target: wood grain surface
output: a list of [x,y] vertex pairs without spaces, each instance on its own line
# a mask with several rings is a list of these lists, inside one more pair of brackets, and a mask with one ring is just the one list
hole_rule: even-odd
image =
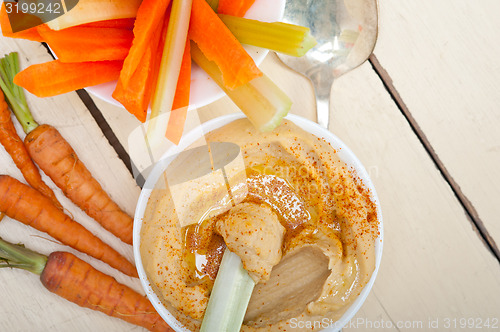
[[[493,0],[468,1],[464,0],[381,0],[379,9],[380,28],[377,46],[370,61],[335,81],[332,90],[331,130],[349,146],[362,162],[374,181],[382,205],[385,239],[382,264],[372,292],[356,316],[344,330],[355,331],[393,330],[402,331],[474,331],[482,324],[482,330],[496,331],[500,328],[500,266],[497,245],[500,241],[500,173],[497,168],[500,163],[500,93],[496,83],[500,80],[499,20],[500,2]],[[82,92],[73,92],[58,97],[41,99],[27,95],[36,120],[56,126],[115,200],[132,215],[140,190],[128,169],[129,135],[139,124],[126,111]],[[0,314],[2,331],[141,331],[137,327],[69,303],[46,291],[32,273],[5,269],[0,272]],[[315,120],[313,89],[308,80],[284,66],[273,53],[260,66],[293,99],[292,113]],[[40,233],[5,217],[0,224],[0,237],[13,242],[21,242],[45,254],[58,249],[69,250]],[[0,52],[20,51],[22,67],[51,59],[42,44],[0,37]],[[55,189],[57,196],[76,219],[132,260],[132,250],[101,228]],[[197,111],[202,121],[239,110],[225,97]],[[139,281],[122,275],[96,260],[80,255],[98,268],[140,291]],[[9,157],[0,147],[0,172],[23,179]],[[491,324],[496,319],[498,328],[483,326],[488,318]]]

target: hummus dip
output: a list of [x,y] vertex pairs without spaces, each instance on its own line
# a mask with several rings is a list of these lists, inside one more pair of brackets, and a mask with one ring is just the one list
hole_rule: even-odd
[[[144,268],[153,289],[166,307],[179,321],[192,331],[199,329],[222,255],[226,247],[240,256],[244,266],[256,283],[244,320],[243,331],[310,331],[324,329],[325,319],[332,323],[338,320],[368,282],[375,267],[375,245],[379,232],[376,208],[369,191],[361,182],[352,169],[339,159],[337,152],[324,140],[304,131],[288,120],[271,133],[262,133],[255,130],[247,119],[239,119],[205,135],[207,142],[233,142],[240,147],[244,165],[246,191],[224,209],[218,208],[218,213],[204,213],[202,219],[180,224],[168,185],[155,187],[149,199],[142,225],[140,250]],[[191,199],[203,207],[205,194],[193,194]],[[231,201],[226,198],[220,198],[225,202]]]

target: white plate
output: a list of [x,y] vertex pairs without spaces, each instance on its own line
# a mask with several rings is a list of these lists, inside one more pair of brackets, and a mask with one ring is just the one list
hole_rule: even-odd
[[[191,78],[192,76],[190,95],[190,105],[196,107],[201,107],[209,104],[224,96],[224,93],[210,77],[200,68],[195,63],[193,65]],[[247,18],[256,19],[267,22],[271,22],[280,21],[283,16],[285,4],[285,0],[256,0],[245,16]],[[87,91],[99,98],[112,104],[123,108],[123,106],[111,96],[116,86],[116,81],[114,81],[86,88]],[[267,54],[269,50],[249,46],[245,46],[245,48],[257,64],[261,63]]]
[[[383,241],[383,228],[381,208],[374,186],[367,172],[359,160],[349,148],[336,136],[316,123],[295,115],[289,115],[285,118],[290,120],[304,130],[324,139],[337,151],[339,158],[349,166],[353,167],[359,177],[372,194],[372,199],[376,206],[380,234],[375,244],[376,266],[371,278],[360,294],[343,315],[334,325],[322,331],[327,332],[337,332],[350,321],[365,301],[372,287],[379,269],[382,255]],[[159,178],[169,163],[164,161],[156,164],[147,179],[138,201],[134,218],[133,239],[134,258],[141,283],[149,299],[162,318],[177,332],[189,332],[163,305],[152,289],[143,266],[140,251],[140,234],[143,218],[148,201],[152,191]],[[200,133],[207,133],[223,126],[239,118],[244,118],[243,114],[237,113],[216,118],[203,124],[201,130],[194,129],[185,135],[180,145],[172,148],[176,151],[167,151],[164,156],[172,156],[174,152],[179,152],[188,147],[200,137]]]

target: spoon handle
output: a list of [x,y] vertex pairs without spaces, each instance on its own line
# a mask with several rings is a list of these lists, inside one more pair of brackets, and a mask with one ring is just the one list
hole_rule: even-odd
[[317,93],[316,96],[317,119],[318,124],[327,129],[328,129],[329,125],[330,115],[330,107],[329,102],[330,96],[329,94],[325,96],[319,96]]

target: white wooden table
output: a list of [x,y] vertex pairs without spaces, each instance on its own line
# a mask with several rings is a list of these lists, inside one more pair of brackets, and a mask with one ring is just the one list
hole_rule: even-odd
[[[376,330],[469,331],[481,326],[485,330],[500,330],[500,90],[497,85],[500,80],[500,2],[496,0],[380,0],[380,28],[377,46],[369,62],[337,80],[333,86],[331,128],[358,156],[372,176],[381,201],[384,218],[385,242],[381,268],[373,289],[362,309],[344,330],[372,331]],[[40,99],[28,94],[29,103],[36,118],[42,123],[50,123],[60,130],[112,197],[132,215],[140,191],[128,168],[128,134],[138,123],[124,110],[78,91],[52,98]],[[0,331],[138,331],[142,329],[69,303],[46,291],[34,275],[25,271],[0,270]],[[311,119],[315,117],[312,87],[306,79],[288,69],[273,55],[269,55],[260,67],[285,90],[294,102],[292,112]],[[5,217],[0,224],[0,237],[13,242],[22,242],[31,248],[47,254],[62,247],[47,236]],[[20,51],[22,67],[49,60],[50,56],[40,43],[0,38],[0,53]],[[128,258],[132,259],[132,249],[101,230],[98,225],[55,190],[58,197],[77,220],[109,242]],[[239,111],[226,97],[200,110],[204,119]],[[0,151],[0,173],[23,179],[3,147]],[[98,261],[84,257],[95,266],[140,291],[139,281],[119,274]]]

